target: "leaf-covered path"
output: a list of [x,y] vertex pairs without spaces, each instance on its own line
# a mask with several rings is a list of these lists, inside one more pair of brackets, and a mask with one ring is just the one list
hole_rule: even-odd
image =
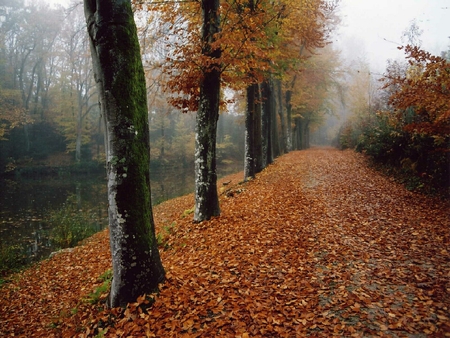
[[187,211],[193,207],[193,196],[188,196],[165,202],[154,209],[158,229],[173,226],[166,238],[166,248],[162,252],[162,260],[167,272],[167,280],[147,314],[135,303],[125,311],[99,312],[98,307],[81,300],[100,283],[96,278],[109,267],[107,232],[96,235],[85,245],[69,253],[63,253],[29,270],[1,290],[0,311],[0,335],[33,336],[95,336],[100,328],[107,329],[105,336],[196,337],[368,337],[375,336],[398,337],[450,337],[450,223],[449,204],[413,193],[367,167],[362,157],[350,151],[318,148],[284,155],[250,182],[238,185],[242,174],[230,176],[221,181],[233,181],[222,188],[221,200],[222,216],[199,224],[192,223]]

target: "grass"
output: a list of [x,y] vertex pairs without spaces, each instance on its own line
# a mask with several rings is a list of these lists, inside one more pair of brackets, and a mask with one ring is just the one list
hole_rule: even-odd
[[111,269],[106,270],[103,274],[99,276],[99,280],[103,283],[99,286],[92,292],[87,296],[86,301],[90,303],[91,304],[95,304],[99,303],[101,299],[105,298],[105,294],[108,293],[110,288],[113,275],[113,273]]
[[28,264],[27,257],[24,246],[18,245],[6,245],[0,241],[0,286],[9,281],[4,277],[11,274],[11,273],[19,271],[25,267]]
[[176,222],[172,222],[170,225],[166,225],[162,227],[161,231],[156,235],[156,239],[157,241],[158,247],[163,247],[161,248],[167,249],[169,248],[168,241],[168,237],[173,230],[176,225]]
[[52,226],[52,229],[50,233],[50,238],[53,244],[60,248],[67,248],[75,246],[84,239],[94,234],[97,230],[99,221],[98,216],[95,212],[82,206],[78,206],[74,196],[70,196],[60,209],[50,212],[49,222]]

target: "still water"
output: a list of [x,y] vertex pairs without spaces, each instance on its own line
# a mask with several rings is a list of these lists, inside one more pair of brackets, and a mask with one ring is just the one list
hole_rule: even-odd
[[[0,245],[5,246],[19,245],[24,247],[27,255],[32,260],[44,258],[57,249],[50,239],[51,227],[49,221],[49,215],[62,208],[66,203],[75,203],[77,210],[88,212],[95,216],[94,230],[98,231],[107,226],[107,204],[106,181],[105,177],[83,177],[48,178],[37,180],[0,180]],[[152,203],[157,204],[169,199],[194,192],[194,172],[192,168],[164,168],[164,170],[152,170],[151,175]],[[241,170],[239,165],[218,169],[219,176],[221,176]]]

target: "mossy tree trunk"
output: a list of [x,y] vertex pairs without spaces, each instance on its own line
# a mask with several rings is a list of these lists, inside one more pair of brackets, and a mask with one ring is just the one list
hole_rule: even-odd
[[218,12],[219,6],[219,0],[202,0],[201,4],[202,6],[203,24],[202,29],[202,54],[211,59],[209,65],[204,67],[203,72],[203,77],[200,88],[199,106],[196,119],[195,156],[195,204],[194,221],[198,222],[209,219],[220,214],[219,202],[217,188],[216,157],[216,147],[217,125],[219,114],[220,90],[220,69],[219,60],[221,56],[221,49],[211,47],[220,28],[220,17]]
[[102,113],[106,126],[106,149],[108,184],[110,240],[113,270],[113,278],[108,303],[111,307],[124,306],[129,302],[133,302],[140,295],[154,291],[164,279],[164,272],[157,247],[151,203],[149,172],[149,130],[145,79],[140,54],[140,50],[130,0],[84,0],[85,13],[91,48],[96,83],[98,88]]

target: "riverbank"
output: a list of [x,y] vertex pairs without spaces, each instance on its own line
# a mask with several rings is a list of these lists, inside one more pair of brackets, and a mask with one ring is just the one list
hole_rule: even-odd
[[449,309],[450,305],[450,219],[448,203],[413,193],[369,168],[361,156],[353,152],[319,148],[286,154],[257,176],[255,180],[242,184],[242,173],[225,177],[219,182],[222,215],[207,222],[192,224],[193,195],[189,195],[162,203],[154,208],[157,232],[166,229],[161,257],[168,276],[148,313],[135,304],[126,311],[104,311],[99,303],[91,304],[87,299],[104,281],[98,277],[111,268],[107,231],[96,234],[71,252],[62,253],[38,264],[18,275],[2,289],[0,304],[0,336],[53,337],[95,336],[103,330],[104,336],[209,337],[218,335],[227,337],[364,336],[421,336],[445,337],[450,331]]

